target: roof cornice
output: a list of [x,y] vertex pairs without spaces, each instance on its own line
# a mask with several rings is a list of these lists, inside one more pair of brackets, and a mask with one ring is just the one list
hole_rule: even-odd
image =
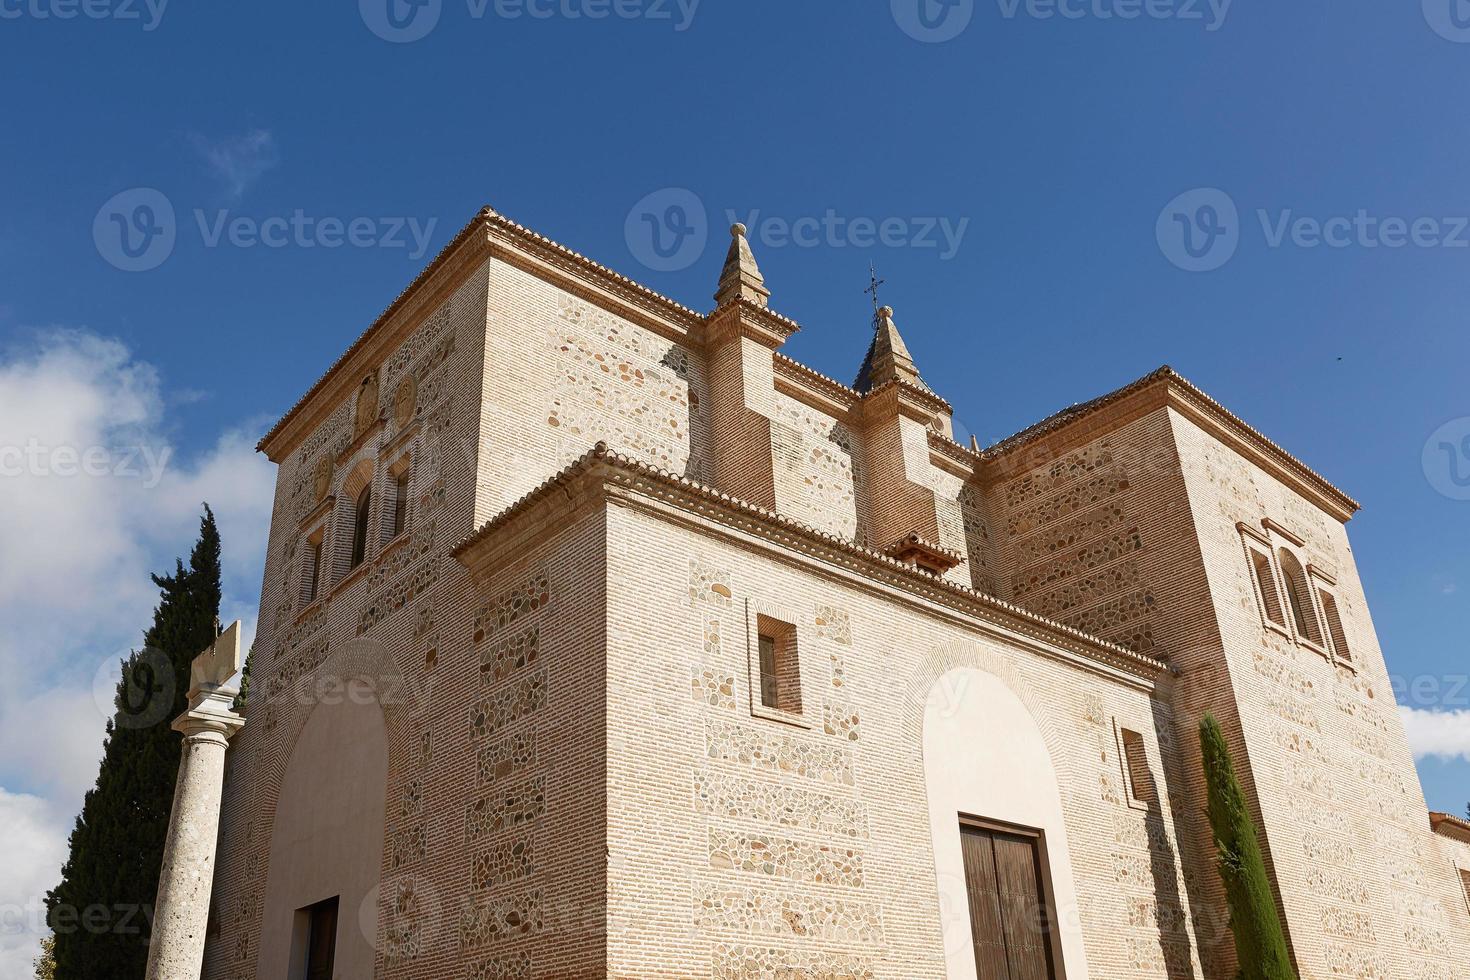
[[527,528],[555,504],[583,499],[591,483],[614,486],[654,498],[665,505],[769,541],[781,549],[801,553],[922,600],[937,603],[966,616],[997,625],[1105,667],[1152,682],[1169,669],[1164,662],[1101,639],[1006,602],[915,569],[880,552],[853,543],[706,486],[623,456],[600,442],[584,456],[484,524],[453,549],[452,555],[473,572],[496,565],[503,549],[495,546],[498,540],[523,540]]
[[[486,254],[489,221],[494,212],[485,207],[471,219],[307,391],[261,438],[256,448],[278,463],[346,397],[354,383],[342,379],[356,377],[346,369],[351,367],[369,370],[386,357],[400,336],[407,334],[417,321],[416,314],[432,312],[435,299],[445,292],[448,285],[458,286],[461,275],[473,267]],[[332,397],[323,397],[326,391],[333,391]]]
[[584,288],[571,290],[586,295],[589,288],[596,294],[586,297],[595,300],[614,300],[619,305],[633,308],[644,315],[637,318],[661,333],[685,339],[706,321],[704,315],[659,293],[496,212],[489,211],[486,216],[494,254],[558,284],[568,285],[570,279]]
[[1358,502],[1166,365],[1132,383],[1089,402],[1068,408],[982,451],[988,479],[1003,478],[1013,471],[1029,468],[1024,458],[1017,458],[1020,451],[1049,436],[1064,434],[1085,421],[1090,424],[1079,428],[1080,437],[1094,438],[1101,428],[1114,428],[1155,409],[1166,406],[1184,415],[1344,523],[1360,509]]
[[1470,844],[1470,821],[1443,812],[1430,812],[1429,817],[1432,830],[1437,834],[1465,843]]

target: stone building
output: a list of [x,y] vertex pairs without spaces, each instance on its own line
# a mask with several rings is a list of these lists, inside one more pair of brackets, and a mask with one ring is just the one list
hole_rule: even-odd
[[1167,367],[984,449],[953,440],[950,405],[929,386],[885,307],[852,387],[821,375],[781,353],[798,326],[769,308],[770,293],[738,225],[710,314],[684,307],[487,209],[476,217],[260,443],[279,469],[246,723],[231,745],[205,967],[208,978],[350,977],[553,978],[1202,978],[1229,980],[1234,955],[1204,811],[1196,726],[1207,710],[1222,722],[1255,813],[1290,946],[1303,977],[1451,979],[1470,975],[1470,824],[1427,813],[1345,529],[1356,502]]

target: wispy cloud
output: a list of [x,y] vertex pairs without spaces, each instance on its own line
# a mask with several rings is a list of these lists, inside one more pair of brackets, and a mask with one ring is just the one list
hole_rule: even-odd
[[1399,706],[1409,743],[1416,758],[1437,757],[1450,761],[1461,759],[1470,763],[1470,710],[1438,711]]
[[244,619],[248,641],[253,625],[274,482],[273,468],[252,449],[255,425],[247,423],[192,458],[181,458],[168,440],[170,407],[178,403],[157,370],[120,342],[85,330],[38,331],[21,347],[0,351],[0,512],[23,515],[0,534],[0,670],[0,743],[9,749],[0,756],[0,865],[17,873],[0,875],[0,909],[21,910],[21,921],[0,927],[0,977],[29,975],[29,961],[45,924],[32,912],[56,881],[72,819],[94,778],[120,657],[137,647],[158,596],[147,572],[169,570],[176,555],[186,555],[195,538],[203,500],[215,509],[223,540],[224,620]]
[[280,157],[273,133],[264,129],[256,129],[237,136],[215,139],[196,134],[191,137],[191,142],[207,164],[213,176],[221,181],[232,198],[239,198],[260,177],[279,163]]

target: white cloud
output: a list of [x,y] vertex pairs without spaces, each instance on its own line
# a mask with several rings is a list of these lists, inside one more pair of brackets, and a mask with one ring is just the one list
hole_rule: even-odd
[[[5,873],[0,876],[0,977],[33,977],[32,962],[38,951],[36,937],[44,933],[44,895],[56,882],[57,870],[64,859],[70,822],[64,814],[57,813],[45,800],[35,796],[10,793],[0,788],[0,826],[5,827],[6,843]],[[65,827],[65,832],[58,833],[58,825]]]
[[[33,830],[0,838],[0,865],[6,867],[0,905],[8,911],[40,899],[56,883],[73,817],[93,782],[119,659],[138,646],[158,595],[148,573],[171,570],[176,556],[188,558],[205,500],[215,511],[223,541],[224,619],[244,618],[247,644],[252,635],[274,484],[274,468],[252,449],[254,440],[243,430],[226,432],[207,450],[185,459],[172,445],[167,407],[177,402],[155,369],[118,341],[82,330],[39,331],[25,346],[0,353],[0,511],[10,516],[0,537],[0,652],[0,746],[0,827],[30,819]],[[0,976],[10,976],[11,962],[28,964],[42,927],[38,920],[0,934]],[[10,873],[15,866],[29,869],[25,878]]]
[[1447,760],[1462,759],[1470,763],[1470,710],[1438,711],[1399,706],[1408,740],[1416,759],[1433,756]]
[[279,163],[279,155],[273,135],[269,130],[255,129],[238,136],[214,140],[197,134],[192,137],[193,145],[207,163],[213,175],[222,181],[231,197],[238,198],[261,176]]

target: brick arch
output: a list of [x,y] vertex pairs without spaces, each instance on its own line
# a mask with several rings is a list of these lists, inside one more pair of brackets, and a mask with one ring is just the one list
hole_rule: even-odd
[[[417,740],[414,722],[423,715],[425,691],[418,689],[405,677],[386,645],[373,638],[356,638],[341,645],[286,690],[271,692],[264,708],[275,713],[270,747],[261,752],[252,804],[255,814],[252,837],[260,846],[256,886],[263,897],[270,878],[270,848],[284,776],[310,717],[324,701],[318,697],[323,681],[338,681],[332,696],[345,696],[346,685],[357,679],[370,679],[375,702],[383,715],[388,751],[384,805],[390,813],[403,776],[412,769],[410,757]],[[261,909],[257,904],[247,933],[252,955],[259,955],[262,929]],[[389,843],[393,829],[391,820],[385,820],[380,856],[380,881],[389,876]],[[384,910],[380,907],[379,930],[383,927]],[[266,716],[263,710],[256,722],[263,725]]]
[[[1067,807],[1067,787],[1076,785],[1074,755],[1058,724],[1056,709],[1020,673],[1002,647],[988,640],[966,639],[949,642],[927,651],[910,677],[903,707],[902,730],[923,775],[918,810],[933,847],[932,891],[932,941],[944,951],[949,976],[970,958],[970,918],[952,911],[967,909],[967,872],[961,849],[959,814],[1039,829],[1046,839],[1049,897],[1061,911],[1080,908]],[[1052,933],[1053,953],[1065,966],[1066,976],[1089,977],[1084,937],[1064,913]],[[1007,741],[1014,753],[987,752],[981,741],[984,732]],[[956,672],[974,672],[966,679],[976,687],[943,688],[944,678]],[[1040,775],[1048,765],[1052,771],[1043,779]]]
[[902,726],[908,745],[916,747],[917,758],[922,759],[924,714],[931,692],[942,677],[956,668],[972,668],[996,676],[1018,697],[1042,734],[1060,785],[1071,785],[1074,774],[1071,755],[1051,711],[1046,710],[1045,703],[1018,672],[1009,658],[986,642],[978,640],[954,640],[931,649],[923,658],[911,675],[904,694]]
[[[315,669],[304,674],[289,689],[278,693],[276,725],[278,742],[265,769],[267,784],[277,787],[294,751],[296,743],[310,716],[320,702],[306,699],[317,695],[323,682],[331,679],[344,684],[353,680],[370,679],[388,731],[390,771],[396,771],[394,764],[404,762],[411,743],[410,720],[418,711],[423,692],[415,689],[408,681],[385,644],[376,639],[360,637],[348,641],[335,649]],[[268,802],[273,812],[274,798]]]

